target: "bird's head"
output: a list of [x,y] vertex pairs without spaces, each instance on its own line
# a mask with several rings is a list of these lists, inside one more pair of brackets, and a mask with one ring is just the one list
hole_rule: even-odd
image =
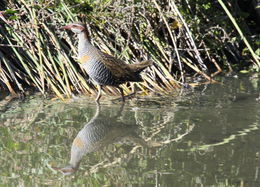
[[71,30],[73,32],[77,34],[79,34],[85,31],[86,31],[86,25],[82,23],[74,23],[61,27],[61,29]]

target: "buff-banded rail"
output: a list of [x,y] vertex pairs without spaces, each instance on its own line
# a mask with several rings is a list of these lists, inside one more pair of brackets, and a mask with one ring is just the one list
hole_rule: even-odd
[[120,91],[123,103],[125,100],[123,90],[119,85],[128,82],[139,82],[144,81],[140,75],[140,74],[144,69],[152,65],[152,60],[143,61],[139,63],[133,64],[127,64],[123,61],[103,52],[96,47],[91,44],[89,40],[89,36],[87,28],[85,24],[81,23],[73,23],[62,27],[62,29],[70,30],[78,35],[78,59],[84,69],[92,80],[97,84],[98,92],[96,99],[96,102],[99,103],[101,95],[102,86],[107,86],[105,85],[117,87]]

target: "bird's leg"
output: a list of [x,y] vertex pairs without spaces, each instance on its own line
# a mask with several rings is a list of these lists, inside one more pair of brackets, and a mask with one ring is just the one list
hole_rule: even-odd
[[96,101],[97,104],[99,104],[99,100],[101,97],[102,86],[101,85],[97,85],[98,90],[98,94],[95,101]]
[[116,119],[121,116],[124,108],[125,102],[122,102],[119,110],[116,114],[116,115],[112,117],[115,119]]
[[96,107],[96,112],[93,118],[93,119],[98,117],[99,116],[101,109],[101,107],[98,101]]
[[137,84],[133,83],[131,85],[132,90],[132,94],[130,95],[134,94],[132,95],[136,95],[136,85]]
[[119,85],[118,88],[120,90],[122,101],[125,102],[125,100],[123,90]]
[[132,98],[136,95],[136,84],[134,83],[131,84],[132,91],[133,92],[125,96],[126,97],[131,99]]

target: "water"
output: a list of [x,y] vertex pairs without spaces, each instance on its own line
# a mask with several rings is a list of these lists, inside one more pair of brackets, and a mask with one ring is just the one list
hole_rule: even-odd
[[101,107],[97,107],[93,101],[83,98],[65,101],[43,99],[39,96],[31,96],[23,101],[15,100],[6,105],[1,100],[0,127],[0,186],[35,186],[39,185],[62,186],[190,186],[246,186],[255,187],[260,186],[260,122],[260,112],[259,77],[240,76],[239,78],[219,78],[224,84],[205,85],[192,89],[183,91],[176,96],[168,97],[151,97],[129,100],[122,106],[120,102],[114,103],[103,101]]

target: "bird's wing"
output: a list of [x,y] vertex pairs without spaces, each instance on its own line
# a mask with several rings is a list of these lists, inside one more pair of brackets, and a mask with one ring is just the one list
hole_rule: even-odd
[[101,52],[100,55],[101,55],[102,63],[110,70],[113,75],[114,76],[118,79],[128,81],[135,81],[136,77],[137,78],[135,74],[131,69],[128,64],[127,64],[123,61],[112,56],[108,54]]

